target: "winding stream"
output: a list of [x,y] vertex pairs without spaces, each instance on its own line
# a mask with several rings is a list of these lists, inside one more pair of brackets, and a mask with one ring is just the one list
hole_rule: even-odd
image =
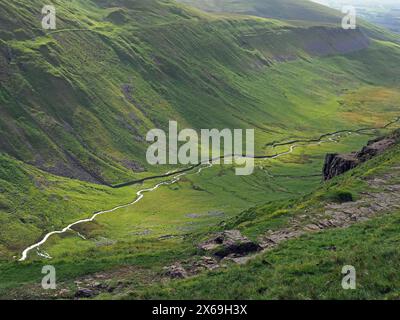
[[[175,171],[170,171],[163,175],[150,177],[140,180],[130,182],[116,186],[117,188],[144,182],[150,180],[160,178],[172,177],[172,179],[161,182],[157,184],[153,187],[140,190],[136,193],[137,196],[133,202],[123,205],[118,206],[109,210],[101,211],[94,213],[90,218],[79,220],[70,224],[61,230],[49,232],[44,236],[42,240],[26,248],[22,253],[21,258],[17,261],[25,261],[32,250],[36,249],[38,255],[44,258],[51,259],[51,255],[39,251],[41,246],[46,243],[48,239],[54,235],[59,235],[71,231],[75,231],[71,228],[80,224],[94,221],[98,216],[113,212],[136,204],[144,198],[144,193],[152,192],[164,185],[171,185],[177,183],[184,176],[190,174],[193,169],[200,167],[196,173],[199,174],[204,170],[212,167],[214,160],[227,158],[228,157],[246,157],[242,155],[226,155],[215,159],[192,166],[188,168]],[[300,145],[303,146],[307,146],[329,142],[337,142],[341,139],[341,134],[346,134],[350,135],[354,133],[360,133],[363,131],[381,129],[389,127],[391,125],[400,121],[400,117],[397,118],[381,128],[363,128],[356,130],[343,130],[322,135],[317,139],[299,140],[282,143],[278,143],[270,144],[274,147],[279,146],[290,145],[289,150],[275,155],[263,156],[247,156],[247,157],[257,159],[274,159],[293,153],[296,148],[300,146],[299,143],[306,143],[306,145]],[[327,138],[327,140],[322,139]]]
[[[27,258],[29,252],[34,249],[39,249],[41,245],[47,242],[50,237],[54,235],[66,233],[68,231],[74,231],[70,228],[83,223],[92,222],[96,219],[97,216],[116,211],[120,209],[128,207],[133,205],[139,202],[144,197],[144,193],[154,191],[163,185],[171,185],[179,181],[182,176],[186,175],[186,173],[181,173],[177,175],[170,181],[165,181],[161,182],[154,186],[155,187],[140,190],[136,193],[137,197],[133,202],[123,205],[118,206],[112,209],[98,212],[92,215],[92,217],[90,218],[79,220],[67,226],[63,229],[58,231],[53,231],[45,235],[45,237],[39,242],[30,246],[23,251],[21,257],[18,261],[25,261]],[[47,258],[52,258],[46,253],[44,254],[37,251],[38,255]],[[200,168],[199,172],[201,172],[200,170],[205,168]]]

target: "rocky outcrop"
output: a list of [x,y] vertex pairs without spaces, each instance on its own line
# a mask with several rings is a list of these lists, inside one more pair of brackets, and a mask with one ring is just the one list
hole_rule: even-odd
[[400,131],[397,131],[388,137],[383,138],[379,138],[371,141],[359,152],[355,152],[347,154],[327,154],[325,160],[323,171],[323,175],[325,180],[329,180],[350,170],[365,162],[382,153],[400,141]]
[[261,247],[256,243],[243,236],[238,230],[230,230],[228,231],[224,231],[217,234],[210,239],[205,242],[200,244],[199,248],[214,255],[219,258],[223,258],[229,256],[229,255],[244,256],[257,251],[261,250]]
[[369,160],[374,157],[384,152],[385,151],[389,148],[396,144],[396,139],[392,138],[387,138],[389,139],[386,139],[375,141],[370,142],[366,147],[365,146],[359,154],[358,152],[358,158],[363,162]]
[[327,154],[325,161],[323,172],[324,178],[325,180],[329,180],[350,170],[354,168],[360,164],[360,160],[357,157],[357,153],[352,153],[350,154]]

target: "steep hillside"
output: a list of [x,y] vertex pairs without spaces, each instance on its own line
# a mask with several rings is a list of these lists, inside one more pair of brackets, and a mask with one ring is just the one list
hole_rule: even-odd
[[114,189],[59,177],[43,172],[31,166],[15,160],[7,156],[0,155],[0,222],[1,226],[0,235],[0,261],[13,259],[12,254],[19,251],[29,243],[34,241],[43,234],[44,230],[51,228],[62,227],[80,218],[89,216],[92,212],[132,201],[132,191],[128,189]]
[[178,0],[178,2],[189,4],[204,10],[211,12],[228,12],[238,14],[252,15],[269,18],[289,20],[295,20],[313,22],[333,23],[338,24],[341,20],[340,15],[337,11],[307,0],[249,0],[245,1],[229,0]]
[[[345,85],[357,89],[363,86],[392,87],[398,67],[397,46],[376,41],[359,30],[346,32],[334,26],[299,27],[275,20],[233,16],[213,16],[168,0],[116,1],[70,1],[60,0],[56,2],[58,21],[57,31],[44,32],[40,28],[40,9],[45,2],[38,0],[18,0],[10,4],[0,3],[0,83],[0,130],[1,134],[0,151],[46,171],[59,175],[97,183],[113,184],[166,170],[147,166],[145,159],[145,135],[148,130],[157,127],[166,128],[169,119],[178,120],[182,127],[257,128],[257,150],[262,153],[265,143],[281,138],[303,134],[305,124],[309,129],[307,133],[311,134],[347,126],[346,120],[336,118],[339,104],[332,101]],[[319,89],[294,91],[298,83],[320,83]],[[327,121],[322,129],[316,111],[322,108]],[[321,8],[307,4],[303,7],[317,14]],[[393,65],[387,65],[380,57],[393,56]],[[341,56],[337,59],[320,59],[327,56]]]

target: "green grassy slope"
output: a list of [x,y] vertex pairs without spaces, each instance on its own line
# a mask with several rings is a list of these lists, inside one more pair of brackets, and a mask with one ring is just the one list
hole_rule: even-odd
[[12,260],[13,255],[18,255],[22,248],[26,247],[28,243],[33,243],[43,236],[46,230],[60,229],[80,218],[90,217],[94,212],[132,201],[134,197],[133,189],[113,189],[97,185],[59,177],[49,174],[4,155],[0,155],[0,222],[1,226],[0,237],[0,260]]
[[[102,183],[115,183],[170,170],[163,167],[148,167],[144,158],[146,146],[143,139],[147,130],[156,127],[165,128],[169,119],[178,120],[182,127],[205,128],[256,128],[256,148],[258,154],[272,154],[286,149],[266,146],[268,142],[314,137],[337,130],[381,126],[399,115],[400,47],[377,29],[368,26],[356,31],[346,31],[313,18],[313,25],[238,15],[212,15],[166,0],[115,1],[55,0],[59,19],[56,32],[43,32],[40,28],[40,9],[45,2],[18,0],[10,4],[0,3],[0,226],[0,296],[11,297],[15,288],[27,293],[39,283],[43,261],[33,253],[28,261],[22,264],[14,261],[23,248],[40,240],[44,233],[64,227],[68,223],[90,216],[93,212],[130,202],[139,188],[153,186],[157,181],[117,190],[76,180],[60,178],[64,176]],[[249,207],[274,200],[287,201],[300,197],[317,186],[323,157],[326,152],[355,150],[365,143],[367,136],[358,136],[309,149],[304,147],[281,159],[258,163],[254,176],[239,178],[234,176],[232,168],[216,167],[147,196],[138,206],[127,208],[82,227],[80,232],[88,237],[86,242],[73,232],[52,238],[42,249],[52,254],[61,281],[72,281],[78,277],[98,271],[108,271],[128,266],[140,269],[135,280],[142,284],[158,276],[163,266],[194,254],[192,244],[182,240],[185,234],[206,233],[225,219],[233,217]],[[270,225],[268,209],[259,207],[260,217],[255,220],[261,227]],[[251,236],[257,235],[257,228],[238,225]],[[200,219],[187,217],[194,213],[200,215]],[[149,294],[139,291],[135,295]]]
[[[296,134],[297,129],[290,124],[282,131],[282,122],[293,122],[300,113],[305,123],[312,122],[310,105],[320,103],[318,96],[335,96],[342,86],[335,78],[338,72],[356,87],[366,84],[394,86],[392,75],[398,70],[386,68],[384,72],[391,72],[385,79],[375,77],[363,62],[350,59],[350,65],[343,60],[327,66],[326,74],[322,77],[320,72],[321,56],[345,54],[365,49],[372,40],[359,31],[346,32],[334,26],[295,27],[287,23],[274,20],[234,16],[214,16],[168,1],[57,1],[58,29],[52,33],[40,30],[40,17],[37,13],[44,3],[39,0],[31,1],[19,0],[10,5],[0,4],[1,46],[0,54],[1,76],[0,102],[1,106],[0,130],[3,137],[0,141],[0,150],[16,158],[56,174],[93,182],[114,183],[149,174],[145,170],[158,172],[164,169],[148,167],[145,160],[146,144],[143,140],[147,130],[156,127],[165,128],[169,119],[178,120],[183,127],[202,128],[206,127],[257,128],[258,150],[262,151],[263,140],[274,140],[273,132],[281,136],[288,132]],[[311,82],[325,78],[319,92],[294,92],[296,75],[304,82],[303,72],[307,72]],[[399,49],[375,43],[376,50],[382,55]],[[332,127],[341,123],[333,120],[336,106],[331,103]],[[374,65],[377,70],[385,68],[385,64],[381,60]],[[294,119],[286,121],[291,113]]]
[[[289,299],[320,299],[373,299],[398,299],[400,294],[398,290],[400,282],[397,270],[400,265],[400,254],[395,248],[399,241],[398,237],[400,220],[400,211],[389,216],[377,218],[371,221],[345,229],[329,231],[325,233],[309,235],[296,240],[292,240],[280,246],[280,248],[259,257],[247,265],[230,267],[228,271],[213,272],[191,279],[167,284],[162,286],[156,285],[149,287],[132,288],[130,292],[119,296],[128,299],[202,299],[260,299],[264,300]],[[357,272],[358,290],[342,290],[341,283],[344,276],[341,272],[344,265],[355,265]],[[337,250],[329,250],[334,246]]]
[[[327,230],[320,232],[311,232],[296,239],[285,241],[270,251],[261,254],[246,264],[203,274],[189,279],[133,288],[123,295],[126,298],[167,299],[180,299],[190,297],[194,299],[398,299],[400,294],[399,290],[400,278],[397,271],[400,265],[400,253],[397,249],[399,244],[400,214],[399,209],[384,210],[368,221],[360,221],[350,227]],[[367,184],[367,179],[374,180],[385,179],[387,183],[398,186],[400,179],[398,173],[400,158],[400,145],[376,158],[320,187],[314,192],[299,200],[286,203],[274,202],[248,210],[225,224],[227,229],[236,228],[253,239],[269,230],[277,230],[285,227],[294,219],[306,215],[308,219],[320,214],[328,203],[338,201],[337,194],[345,192],[352,195],[355,200],[359,199],[366,193],[375,193],[383,190]],[[357,273],[357,290],[343,290],[341,284],[343,276],[340,271],[345,264],[355,266]]]
[[[63,297],[72,298],[77,286],[73,283],[83,277],[93,278],[96,271],[103,275],[107,282],[123,281],[123,288],[131,288],[130,284],[135,283],[135,294],[141,295],[143,287],[163,280],[163,268],[177,261],[191,259],[199,254],[196,250],[196,243],[211,232],[218,230],[224,225],[228,228],[238,228],[248,236],[255,237],[270,228],[281,228],[292,216],[292,212],[284,208],[299,198],[319,200],[320,196],[326,194],[324,187],[317,197],[304,197],[321,184],[321,171],[324,155],[328,152],[348,152],[361,147],[371,136],[367,135],[343,135],[339,142],[328,141],[322,145],[299,146],[294,153],[278,159],[257,161],[255,173],[248,177],[236,177],[233,168],[216,166],[199,174],[190,174],[177,184],[161,187],[155,192],[146,194],[144,199],[135,205],[98,217],[95,222],[84,224],[74,228],[81,236],[71,231],[59,236],[54,236],[39,250],[51,255],[53,259],[49,260],[41,258],[33,250],[29,255],[29,259],[22,263],[16,261],[24,248],[40,240],[42,233],[62,228],[73,219],[85,218],[96,210],[109,208],[117,203],[121,204],[132,200],[137,190],[155,185],[156,181],[115,191],[104,188],[71,181],[62,188],[66,181],[40,173],[41,178],[35,178],[40,172],[26,169],[33,181],[42,181],[31,186],[28,195],[21,189],[19,195],[22,199],[29,199],[28,204],[35,202],[28,197],[34,191],[39,200],[37,206],[25,206],[13,214],[7,210],[1,215],[8,219],[7,226],[12,225],[14,229],[29,229],[29,233],[2,232],[0,240],[4,244],[0,259],[0,296],[5,298],[22,297],[31,298],[44,296],[54,298],[64,287],[70,290]],[[45,292],[40,289],[41,267],[49,262],[56,267],[59,287],[55,292]],[[33,220],[48,198],[52,201],[43,223]],[[3,194],[11,203],[15,194],[7,191]],[[24,225],[29,222],[19,217],[30,216],[34,226]],[[126,290],[119,290],[108,297],[125,294]]]

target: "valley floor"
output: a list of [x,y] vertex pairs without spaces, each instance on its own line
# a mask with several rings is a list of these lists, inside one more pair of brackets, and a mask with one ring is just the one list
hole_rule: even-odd
[[[341,252],[342,243],[337,244],[335,239],[342,237],[350,239],[347,246],[359,247],[361,237],[352,237],[354,233],[386,220],[395,221],[400,203],[397,197],[400,173],[396,164],[397,153],[392,154],[388,164],[384,160],[377,168],[368,163],[363,169],[358,169],[356,177],[364,170],[368,175],[357,180],[351,177],[321,187],[310,196],[306,194],[320,185],[321,177],[314,174],[321,170],[323,155],[333,147],[337,150],[354,150],[354,146],[364,142],[372,136],[346,134],[340,138],[340,142],[333,140],[326,143],[299,146],[293,153],[285,155],[287,163],[279,159],[257,162],[257,174],[249,180],[236,177],[232,168],[214,167],[193,175],[188,175],[174,185],[164,186],[155,193],[149,193],[139,207],[125,208],[109,215],[99,216],[98,220],[85,224],[64,235],[58,235],[40,249],[54,257],[50,261],[31,254],[25,263],[2,263],[0,267],[4,281],[0,291],[5,298],[141,298],[209,298],[210,290],[214,290],[215,298],[302,298],[301,294],[285,287],[294,274],[298,275],[299,290],[305,290],[304,297],[325,298],[344,295],[335,288],[327,295],[317,289],[315,284],[307,289],[302,281],[310,276],[307,268],[313,266],[318,256],[318,264],[331,263],[332,254],[344,256],[336,266],[330,265],[326,275],[316,271],[319,275],[311,281],[340,278],[340,262],[354,263],[353,250]],[[261,245],[266,252],[248,257],[218,261],[199,252],[197,245],[206,237],[221,229],[238,230]],[[40,286],[41,269],[46,263],[56,266],[58,278],[57,291],[43,291]],[[178,265],[188,269],[194,277],[182,280],[169,279],[164,270],[170,265]],[[335,197],[342,188],[355,195],[355,202],[335,203]],[[368,291],[357,297],[383,297],[376,292]],[[231,277],[236,277],[238,272],[245,274],[243,280],[232,281]],[[254,208],[245,208],[250,201],[259,204]],[[227,289],[222,292],[217,288],[223,281]],[[254,279],[254,268],[264,276]],[[297,161],[306,155],[315,161]],[[286,274],[277,275],[274,268],[283,269]],[[364,239],[366,245],[376,246],[371,239]],[[272,258],[288,254],[287,257],[279,261]],[[238,178],[246,189],[236,187]],[[200,268],[193,274],[190,270],[194,265]],[[271,188],[268,194],[269,204],[265,192],[266,186]],[[293,246],[300,251],[296,255],[291,251]],[[257,288],[262,283],[270,290]],[[388,272],[393,268],[392,264],[387,266]],[[341,287],[340,281],[332,285]],[[399,257],[395,254],[392,258],[396,261]],[[211,286],[209,282],[215,280],[215,285]],[[244,286],[243,293],[237,290]],[[232,194],[238,197],[233,201]],[[128,187],[133,190],[138,187]]]

